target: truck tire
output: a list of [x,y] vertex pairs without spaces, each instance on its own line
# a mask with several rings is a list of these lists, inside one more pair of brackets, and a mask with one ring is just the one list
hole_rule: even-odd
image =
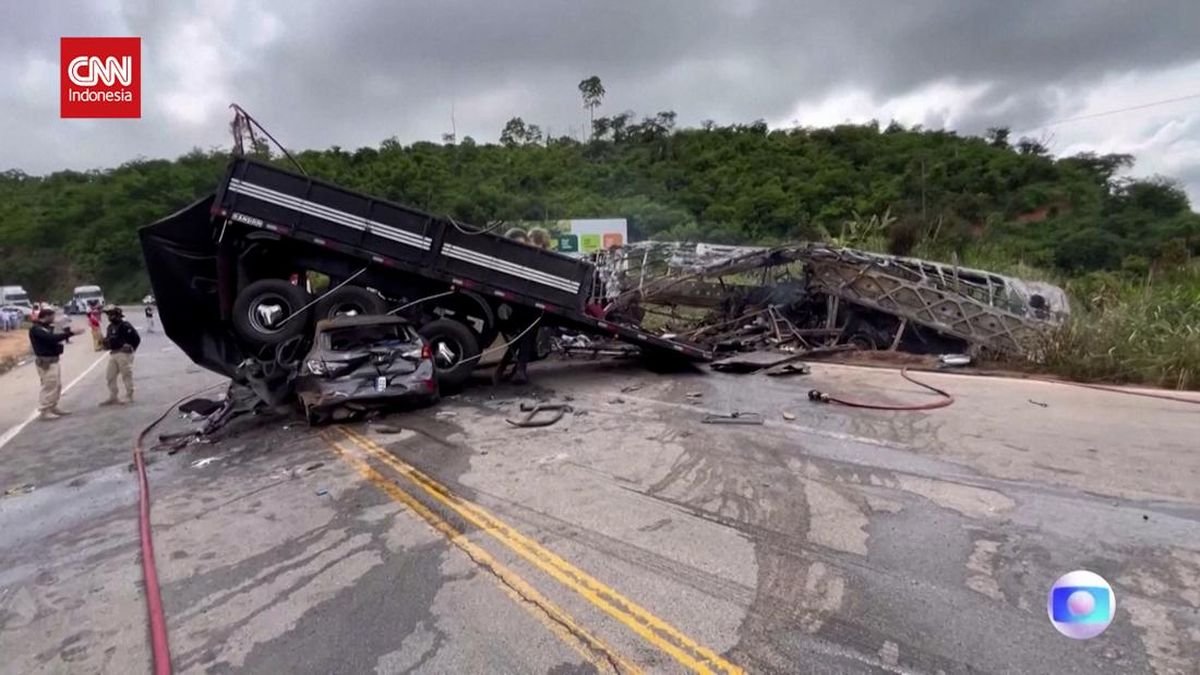
[[309,310],[300,311],[307,302],[307,293],[285,280],[277,279],[262,279],[249,284],[238,294],[233,305],[232,324],[237,335],[247,342],[260,347],[277,345],[295,337],[304,335],[308,329]]
[[387,308],[383,299],[378,295],[362,287],[348,285],[324,295],[315,305],[315,320],[334,318],[338,316],[374,315],[385,313]]
[[449,319],[438,319],[420,327],[419,332],[430,344],[434,359],[439,388],[452,390],[461,387],[467,380],[477,364],[480,348],[473,331],[459,322]]
[[553,352],[554,340],[558,334],[556,329],[548,326],[539,326],[536,333],[536,346],[532,361],[540,361],[549,357]]

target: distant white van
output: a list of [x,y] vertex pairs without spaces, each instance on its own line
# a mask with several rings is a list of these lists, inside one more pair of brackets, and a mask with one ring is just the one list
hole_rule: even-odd
[[105,304],[105,300],[101,287],[94,285],[83,285],[74,288],[72,300],[67,308],[68,313],[81,314],[86,313],[93,307],[101,307]]
[[28,309],[32,309],[32,305],[27,292],[20,286],[12,285],[0,286],[0,307],[5,305],[22,307]]

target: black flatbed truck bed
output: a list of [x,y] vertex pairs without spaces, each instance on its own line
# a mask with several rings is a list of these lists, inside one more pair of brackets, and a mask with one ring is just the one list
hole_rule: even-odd
[[[265,267],[317,270],[337,280],[360,274],[355,281],[397,299],[439,289],[459,293],[496,307],[507,302],[541,314],[543,323],[618,340],[652,352],[697,361],[711,360],[711,353],[701,347],[657,336],[641,329],[592,316],[586,309],[593,300],[595,271],[590,263],[470,227],[455,221],[246,158],[232,160],[215,195],[140,230],[147,265],[165,330],[199,365],[233,376],[250,353],[227,331],[214,330],[214,323],[228,325],[234,295]],[[253,264],[245,263],[249,250],[266,246],[269,253]]]

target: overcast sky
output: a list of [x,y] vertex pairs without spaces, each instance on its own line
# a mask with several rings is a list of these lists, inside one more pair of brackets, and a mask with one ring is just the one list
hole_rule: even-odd
[[[1014,136],[1033,135],[1061,156],[1087,150],[1137,154],[1136,175],[1163,174],[1180,180],[1200,206],[1200,98],[1052,126],[1055,121],[1200,93],[1199,0],[877,0],[810,1],[806,0],[474,0],[291,0],[62,0],[55,2],[6,2],[0,10],[0,168],[19,168],[32,173],[111,166],[136,157],[173,157],[195,147],[228,146],[229,102],[239,102],[291,148],[359,147],[394,136],[402,141],[437,140],[451,129],[451,110],[458,135],[494,143],[506,119],[518,115],[556,135],[584,133],[587,118],[575,86],[584,77],[598,74],[609,92],[599,113],[677,111],[680,124],[765,120],[774,126],[821,125],[875,119],[979,133],[990,126],[1011,126]],[[58,117],[58,38],[65,35],[132,35],[143,37],[143,117],[139,120],[63,120]]]

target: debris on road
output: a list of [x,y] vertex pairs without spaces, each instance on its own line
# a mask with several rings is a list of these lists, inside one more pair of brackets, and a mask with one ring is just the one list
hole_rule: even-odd
[[780,356],[777,352],[764,350],[756,351],[738,354],[712,363],[710,366],[713,370],[735,374],[750,374],[768,368],[780,361]]
[[949,406],[954,403],[954,397],[947,392],[941,389],[917,380],[909,375],[906,368],[901,371],[901,376],[910,382],[938,394],[942,398],[932,402],[917,404],[888,404],[865,402],[833,396],[815,389],[808,391],[809,401],[821,403],[835,403],[849,407],[878,410],[895,411],[920,411],[936,409]]
[[805,375],[810,374],[811,370],[808,365],[799,363],[789,363],[767,369],[764,374],[770,377],[776,377],[796,375]]
[[1032,404],[1043,408],[1047,408],[1048,404],[1044,402],[1036,401],[1032,399],[1028,399],[1028,402]]
[[[527,411],[525,416],[517,420],[505,419],[507,423],[515,427],[526,428],[538,428],[551,426],[561,420],[567,412],[573,412],[573,408],[568,404],[546,404],[541,403],[534,405],[521,404],[521,411]],[[544,416],[539,420],[538,415],[542,413],[552,413],[548,416]]]
[[7,489],[3,494],[4,497],[24,495],[32,492],[37,488],[32,484],[27,483]]
[[940,356],[938,360],[941,367],[963,367],[969,365],[972,361],[971,356],[964,354],[944,354]]
[[764,424],[764,420],[759,413],[735,411],[727,415],[711,414],[706,415],[701,421],[706,424],[729,424],[760,425]]
[[206,417],[218,411],[222,407],[223,402],[205,398],[194,398],[182,404],[178,407],[178,411],[182,414],[186,414],[195,415],[201,418]]
[[797,417],[793,414],[788,412],[782,412],[781,415],[784,420],[790,421],[794,421]]
[[218,457],[213,456],[204,458],[191,462],[191,466],[195,468],[202,468],[218,460]]

